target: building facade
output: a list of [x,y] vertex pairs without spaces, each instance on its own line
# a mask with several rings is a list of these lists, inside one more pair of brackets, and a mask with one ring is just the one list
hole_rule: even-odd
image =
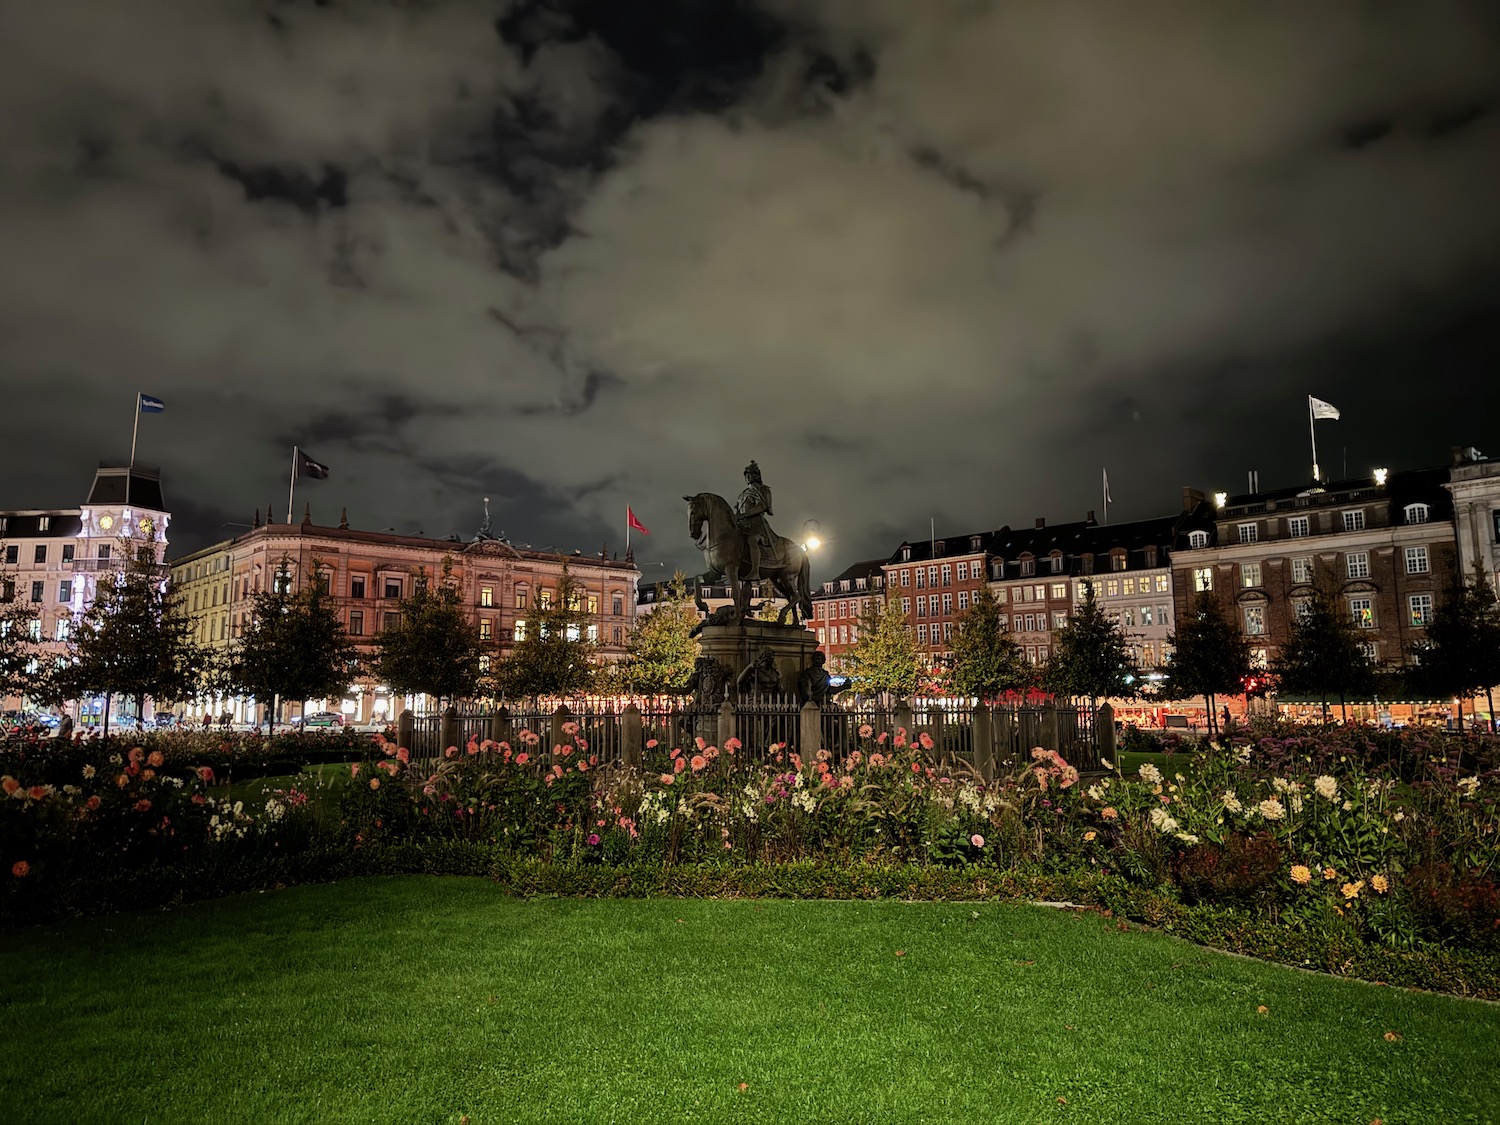
[[885,558],[855,564],[813,591],[814,618],[811,624],[817,635],[819,648],[828,658],[829,668],[844,671],[843,657],[858,639],[860,618],[873,608],[874,601],[885,596]]
[[1446,488],[1452,497],[1458,558],[1464,580],[1470,580],[1480,565],[1484,568],[1493,586],[1500,592],[1500,462],[1490,461],[1476,450],[1469,448],[1454,450],[1454,462]]

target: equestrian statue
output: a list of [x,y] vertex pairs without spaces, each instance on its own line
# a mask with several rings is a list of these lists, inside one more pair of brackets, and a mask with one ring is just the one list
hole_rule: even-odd
[[773,532],[766,518],[773,514],[771,489],[764,484],[758,465],[753,460],[744,471],[746,484],[733,508],[724,498],[710,492],[682,497],[689,504],[689,533],[703,552],[710,582],[724,577],[730,585],[732,601],[742,621],[750,615],[750,595],[757,581],[767,579],[787,602],[777,620],[784,625],[789,613],[793,626],[813,617],[808,553],[798,544]]

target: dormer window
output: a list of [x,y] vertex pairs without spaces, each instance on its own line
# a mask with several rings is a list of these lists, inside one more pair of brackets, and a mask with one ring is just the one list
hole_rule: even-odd
[[1029,577],[1035,575],[1035,560],[1030,557],[1023,557],[1020,561],[1020,574],[1024,577]]
[[1404,520],[1406,524],[1419,524],[1428,522],[1430,518],[1430,505],[1423,503],[1414,503],[1405,506],[1403,510]]
[[1123,571],[1127,569],[1127,554],[1123,551],[1118,551],[1111,554],[1111,569],[1114,571]]
[[1061,574],[1063,570],[1063,556],[1059,553],[1055,553],[1049,558],[1050,566],[1050,572],[1053,574]]
[[970,551],[976,551],[980,550],[981,536],[977,535],[973,535],[970,539]]
[[1203,549],[1208,546],[1209,536],[1207,532],[1203,530],[1195,530],[1188,533],[1188,541],[1190,549]]
[[1345,510],[1342,514],[1343,531],[1356,531],[1365,529],[1365,514],[1363,509]]
[[38,530],[43,532],[50,531],[50,516],[39,516],[38,523]]
[[911,547],[908,545],[904,545],[901,549],[901,561],[908,562],[911,560]]

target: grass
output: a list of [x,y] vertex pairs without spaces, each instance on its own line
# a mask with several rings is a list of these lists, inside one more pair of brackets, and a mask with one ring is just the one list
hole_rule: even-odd
[[485,880],[401,877],[305,887],[6,934],[0,956],[0,1076],[9,1121],[451,1121],[490,1122],[785,1121],[984,1122],[1485,1121],[1500,1113],[1500,1007],[1337,980],[1228,957],[1097,917],[1024,906],[779,901],[510,899]]

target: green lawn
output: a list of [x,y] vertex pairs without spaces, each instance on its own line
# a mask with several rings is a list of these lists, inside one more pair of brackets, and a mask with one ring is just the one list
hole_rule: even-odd
[[562,1122],[976,1122],[1487,1121],[1500,1114],[1500,1006],[1376,987],[1230,958],[1094,916],[1017,906],[843,902],[511,899],[484,880],[407,877],[361,880],[204,902],[169,912],[119,915],[4,935],[0,956],[0,1080],[7,1121],[197,1121]]

